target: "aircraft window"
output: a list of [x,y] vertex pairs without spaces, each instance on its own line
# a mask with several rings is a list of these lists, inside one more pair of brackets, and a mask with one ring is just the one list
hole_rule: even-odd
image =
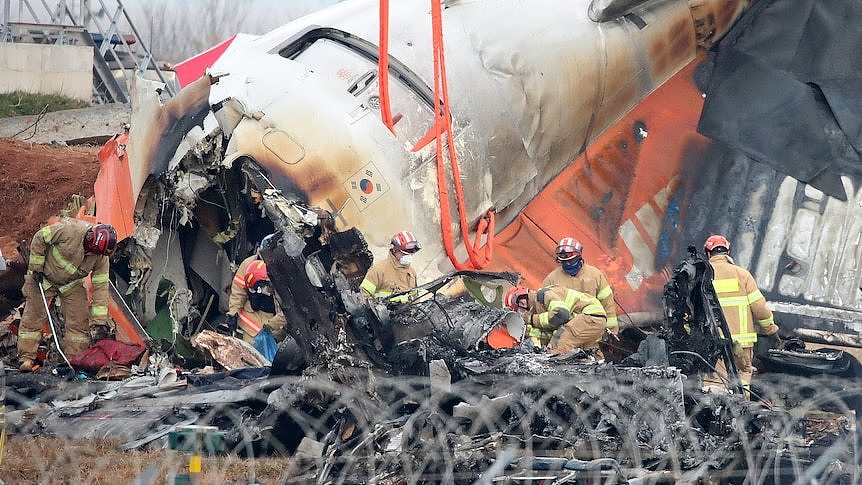
[[263,135],[262,142],[266,148],[283,162],[289,164],[295,164],[301,161],[305,155],[304,149],[286,133],[280,130],[273,130]]
[[[589,18],[596,22],[605,22],[615,20],[626,15],[639,8],[643,7],[651,0],[592,0],[589,6],[588,11]],[[644,20],[637,18],[642,22]],[[639,28],[642,28],[639,24]]]
[[[355,96],[368,108],[373,109],[378,116],[380,107],[377,60],[371,57],[370,53],[347,44],[343,39],[334,39],[319,37],[303,44],[302,50],[281,54],[303,63],[311,70],[322,76],[335,89],[341,89]],[[419,93],[404,81],[404,75],[390,68],[389,86],[390,100],[395,132],[398,137],[412,148],[427,132],[433,124],[433,112],[427,99],[428,93]]]

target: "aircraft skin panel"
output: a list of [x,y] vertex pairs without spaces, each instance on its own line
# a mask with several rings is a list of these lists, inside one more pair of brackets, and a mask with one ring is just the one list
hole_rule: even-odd
[[[587,15],[588,2],[542,0],[529,6],[514,0],[459,2],[443,11],[447,69],[456,146],[465,192],[466,215],[471,224],[491,206],[498,212],[498,227],[507,224],[558,173],[596,137],[666,79],[692,59],[698,47],[696,20],[688,1],[654,3],[637,10],[638,24],[628,18],[601,23],[592,22]],[[318,26],[337,29],[372,43],[378,41],[376,2],[349,2],[337,9],[303,19],[252,41],[220,58],[212,70],[229,74],[212,87],[211,105],[232,97],[241,100],[249,112],[262,111],[265,119],[243,123],[266,125],[241,132],[252,139],[232,142],[233,156],[263,157],[261,164],[281,173],[285,186],[301,188],[308,202],[331,210],[346,207],[339,220],[342,227],[356,226],[368,236],[376,256],[384,255],[390,233],[410,227],[426,245],[416,262],[421,277],[430,278],[452,267],[442,249],[433,147],[417,154],[410,151],[415,138],[404,139],[405,122],[396,125],[397,140],[387,133],[373,108],[378,89],[375,78],[361,94],[349,96],[346,88],[377,65],[332,65],[346,61],[311,44],[289,59],[278,54]],[[392,2],[390,21],[390,55],[428,85],[433,84],[430,21],[425,1]],[[296,166],[286,167],[259,147],[267,129],[278,129],[301,145],[307,157]],[[387,191],[372,201],[362,202],[362,194],[341,189],[369,162],[386,180]],[[596,184],[616,185],[613,172],[593,179]],[[615,199],[615,218],[619,218],[622,199]],[[531,25],[542,25],[542,35],[537,37]],[[353,98],[353,106],[333,100]],[[322,172],[332,180],[322,184]],[[391,79],[390,90],[401,85]],[[458,226],[451,228],[460,241]],[[339,153],[333,145],[345,146]]]
[[848,202],[825,196],[823,192],[793,179],[764,164],[756,162],[720,142],[713,142],[704,154],[698,169],[685,176],[684,204],[688,207],[687,215],[681,219],[680,227],[684,228],[679,240],[698,246],[711,233],[724,233],[735,247],[732,252],[743,252],[738,262],[752,271],[761,290],[776,313],[776,321],[789,332],[798,327],[812,328],[843,333],[858,333],[862,327],[862,293],[859,289],[862,276],[859,241],[862,227],[862,202],[857,188],[846,177],[843,181]]
[[[688,244],[700,248],[706,237],[717,232],[729,236],[737,263],[751,271],[776,314],[776,320],[789,331],[798,326],[851,333],[862,331],[862,306],[862,192],[846,176],[843,181],[849,201],[839,201],[696,133],[703,97],[691,79],[699,58],[649,96],[595,142],[527,205],[517,220],[498,234],[493,269],[520,271],[527,286],[537,288],[546,274],[557,267],[552,253],[558,239],[571,235],[583,242],[586,261],[606,271],[621,310],[631,313],[661,311],[660,298],[668,270],[683,254]],[[662,222],[656,232],[656,219]]]
[[[695,132],[705,100],[692,80],[698,47],[708,47],[725,32],[749,2],[716,0],[633,3],[632,15],[598,23],[587,18],[588,1],[538,0],[529,4],[514,0],[455,2],[443,12],[455,144],[461,165],[469,223],[490,207],[497,211],[498,231],[492,270],[518,270],[533,288],[555,267],[553,248],[559,238],[572,235],[583,241],[587,261],[608,273],[622,310],[656,311],[666,274],[689,244],[699,247],[709,234],[724,233],[733,243],[740,263],[753,270],[765,295],[780,311],[781,325],[803,325],[807,319],[827,319],[840,331],[849,315],[862,322],[862,240],[862,194],[846,179],[842,183],[850,202],[834,200]],[[424,133],[432,75],[430,23],[426,1],[392,1],[389,55],[420,82],[412,87],[391,79],[393,102],[404,102],[395,137],[380,121],[374,56],[377,37],[377,1],[355,0],[299,20],[227,52],[212,70],[228,74],[211,87],[205,78],[190,85],[174,99],[162,105],[153,85],[141,81],[133,96],[135,109],[128,151],[134,199],[149,177],[162,174],[187,154],[213,156],[205,161],[228,166],[245,156],[259,162],[284,193],[338,213],[338,228],[358,227],[378,259],[384,256],[392,233],[409,227],[424,245],[414,264],[422,281],[453,268],[442,249],[442,230],[452,230],[460,240],[457,224],[441,229],[433,147],[411,151],[416,138]],[[289,59],[278,54],[315,29],[341,29],[372,47],[365,55],[343,56],[318,45]],[[219,127],[225,134],[224,160],[198,144]]]
[[[569,209],[565,226],[549,232],[552,240],[569,231],[592,235],[591,252],[606,256],[619,281],[641,289],[668,263],[670,239],[657,225],[685,209],[674,202],[678,165],[664,160],[687,161],[684,151],[703,143],[696,133],[677,139],[683,128],[694,126],[702,101],[692,87],[643,106],[639,101],[664,83],[667,77],[690,63],[699,46],[707,45],[699,30],[713,8],[738,12],[749,2],[714,0],[692,7],[688,1],[650,2],[626,17],[600,23],[588,19],[588,1],[539,0],[528,5],[516,0],[455,2],[443,12],[447,70],[456,146],[463,181],[468,224],[491,207],[496,211],[498,229],[519,218],[521,212],[543,230],[553,226],[537,208],[547,199]],[[162,173],[189,154],[213,153],[204,136],[225,137],[224,166],[249,157],[268,170],[277,188],[303,201],[338,213],[338,229],[356,227],[364,233],[376,258],[384,257],[392,233],[409,227],[424,244],[414,263],[420,278],[426,281],[453,267],[442,247],[442,231],[452,231],[460,243],[459,227],[441,228],[433,145],[417,152],[411,150],[433,111],[421,102],[432,80],[430,21],[427,1],[409,0],[392,2],[390,53],[401,74],[415,76],[424,87],[389,78],[395,114],[405,115],[393,134],[381,123],[376,75],[377,2],[349,1],[227,50],[211,71],[225,75],[211,86],[207,78],[195,82],[162,106],[153,86],[140,81],[128,150],[136,198],[148,177]],[[634,228],[644,243],[628,249],[618,232],[623,225]],[[631,261],[630,254],[659,254],[659,264],[639,269]],[[323,30],[351,34],[354,46],[315,36]],[[628,113],[650,114],[642,120],[627,114],[629,123],[606,129]],[[581,172],[553,181],[563,169]],[[672,143],[655,143],[655,139],[675,139]],[[668,206],[654,202],[659,193]]]
[[772,288],[775,282],[775,278],[790,230],[793,213],[791,207],[798,183],[795,179],[788,177],[781,183],[776,200],[776,208],[771,214],[768,225],[772,229],[765,234],[762,252],[755,271],[752,271],[760,288]]
[[[682,174],[699,161],[709,142],[695,132],[703,98],[691,79],[698,59],[685,68],[648,97],[607,131],[543,190],[522,212],[521,218],[499,233],[495,250],[495,269],[514,269],[520,271],[527,286],[538,287],[545,276],[558,265],[552,257],[557,240],[572,235],[582,241],[586,261],[606,272],[621,306],[630,311],[656,311],[665,279],[665,269],[673,263],[671,256],[677,245],[677,227],[685,209],[679,202]],[[522,264],[510,263],[527,259]]]

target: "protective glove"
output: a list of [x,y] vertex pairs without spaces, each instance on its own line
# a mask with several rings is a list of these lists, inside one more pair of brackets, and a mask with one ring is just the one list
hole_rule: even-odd
[[781,349],[783,344],[778,332],[773,334],[766,337],[769,342],[771,349]]
[[226,335],[233,336],[236,332],[238,324],[238,316],[229,314],[225,316],[226,331],[223,333]]
[[105,339],[109,339],[113,338],[113,333],[109,325],[102,324],[93,324],[90,329],[90,336],[92,342],[97,342]]
[[41,272],[34,272],[32,275],[33,281],[38,285],[42,285],[42,284],[44,280],[44,274]]
[[779,334],[780,329],[778,325],[774,323],[761,330],[761,336],[764,336],[769,342],[770,348],[775,349],[780,349],[782,343]]

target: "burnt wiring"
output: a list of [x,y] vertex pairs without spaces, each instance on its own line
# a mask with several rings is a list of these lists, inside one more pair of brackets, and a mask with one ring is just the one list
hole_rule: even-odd
[[630,315],[620,303],[614,294],[613,301],[623,313],[629,321],[630,327],[637,330],[645,336],[650,334],[649,333],[638,327],[635,323],[633,319]]
[[446,319],[447,325],[450,329],[454,330],[455,326],[449,314],[439,301],[436,299],[437,294],[435,291],[433,294],[432,301],[440,310],[443,314]]
[[[424,302],[421,298],[428,294],[432,295],[431,301],[438,307],[446,319],[447,324],[451,330],[455,328],[453,320],[447,311],[437,299],[437,292],[435,291],[425,290],[426,294],[415,297],[404,303],[395,306],[390,312],[395,315],[400,315],[405,313],[414,307],[423,311],[423,316],[428,316],[428,313],[421,309],[420,303]],[[383,300],[387,302],[393,301],[390,298],[395,295],[391,295]]]
[[201,201],[214,206],[222,209],[228,212],[228,208],[223,206],[222,205],[212,201],[208,200],[203,197],[199,195],[198,195],[197,199]]

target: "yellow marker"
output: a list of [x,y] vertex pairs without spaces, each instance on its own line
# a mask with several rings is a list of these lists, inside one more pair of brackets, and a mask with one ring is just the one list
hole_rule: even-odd
[[194,455],[190,457],[189,466],[189,473],[201,473],[202,467],[202,460],[200,455]]
[[5,405],[0,405],[0,427],[2,427],[2,431],[0,431],[0,462],[1,464],[4,452],[5,444],[7,437],[6,423],[5,416],[6,409]]

